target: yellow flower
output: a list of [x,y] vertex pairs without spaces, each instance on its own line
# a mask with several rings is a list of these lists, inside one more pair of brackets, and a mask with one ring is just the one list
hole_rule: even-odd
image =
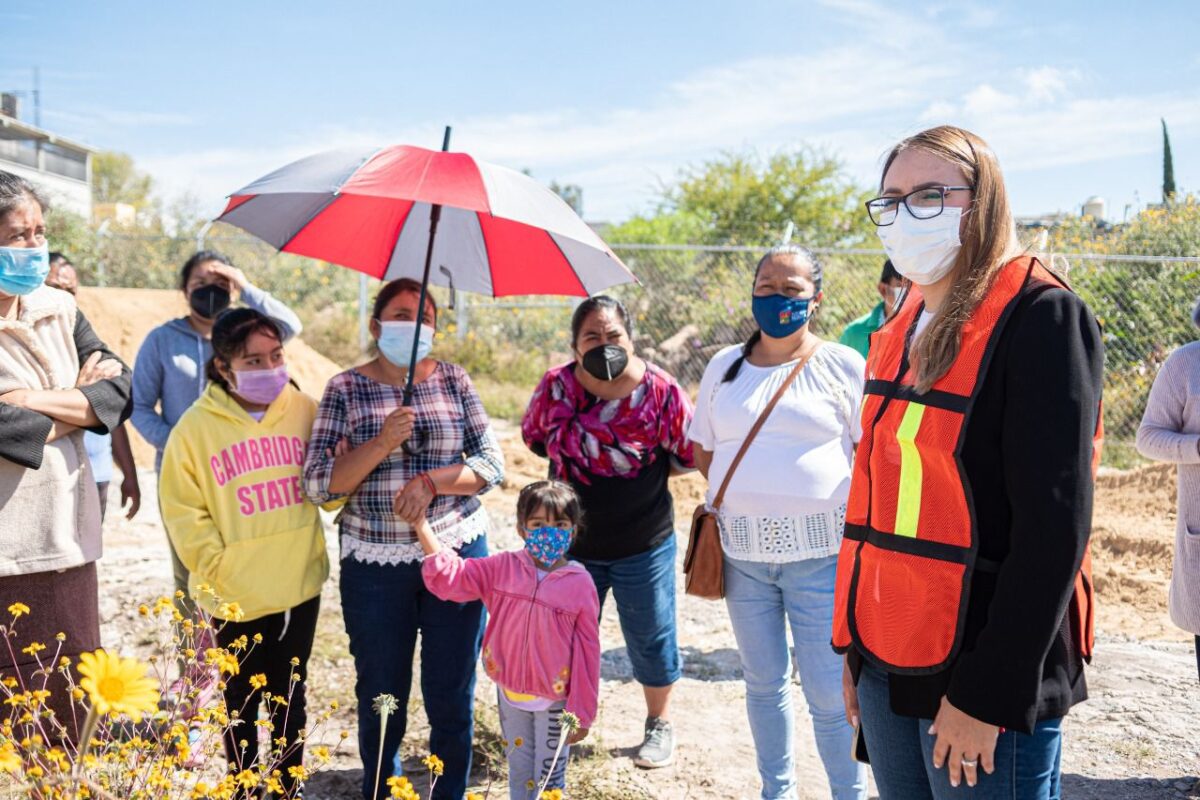
[[524,738],[520,737],[515,738],[513,743],[514,747],[519,748],[523,746],[523,739]]
[[227,602],[218,606],[217,612],[217,616],[237,622],[244,618],[244,612],[236,602]]
[[240,668],[237,659],[226,651],[218,648],[210,648],[205,651],[205,657],[206,663],[217,667],[222,673],[226,673],[230,675],[237,675]]
[[540,800],[562,800],[563,796],[562,790],[556,788],[548,790],[542,792],[540,796]]
[[96,711],[101,714],[127,714],[135,723],[140,722],[143,714],[151,713],[157,709],[159,694],[157,682],[148,675],[148,666],[136,659],[128,659],[109,654],[103,650],[80,655],[78,670],[83,677],[79,687],[87,692]]
[[466,796],[466,800],[486,800],[482,794],[469,792]]
[[8,607],[9,613],[13,615],[14,620],[22,616],[30,613],[30,609],[25,603],[15,602]]
[[256,787],[260,780],[259,775],[252,770],[243,770],[236,775],[236,781],[243,789],[250,789]]
[[301,765],[287,767],[289,776],[298,781],[304,782],[308,777],[308,773],[305,767]]
[[423,762],[428,769],[436,776],[443,776],[444,766],[442,760],[437,756],[432,754],[423,759]]
[[6,741],[0,747],[0,772],[9,773],[16,773],[21,769],[22,763],[21,759],[14,746],[11,741]]
[[32,642],[30,645],[22,649],[22,652],[28,655],[35,655],[39,652],[47,648],[44,644],[37,642]]
[[267,684],[267,679],[265,674],[260,673],[250,676],[249,682],[253,689],[263,689]]

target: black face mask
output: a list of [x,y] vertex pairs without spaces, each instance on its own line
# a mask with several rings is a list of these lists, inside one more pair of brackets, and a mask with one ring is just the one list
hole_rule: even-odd
[[231,296],[228,290],[216,284],[210,284],[193,290],[189,299],[189,304],[192,310],[200,316],[206,319],[213,319],[230,306]]
[[607,344],[592,349],[586,352],[581,359],[581,364],[588,373],[599,380],[610,381],[620,376],[627,367],[629,358],[625,349],[617,345]]

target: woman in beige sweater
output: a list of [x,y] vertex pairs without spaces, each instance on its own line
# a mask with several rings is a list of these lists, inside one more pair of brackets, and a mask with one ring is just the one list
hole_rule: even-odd
[[[99,502],[83,442],[84,431],[109,432],[127,416],[131,382],[128,368],[98,339],[68,293],[42,285],[49,265],[43,213],[47,205],[37,190],[22,178],[0,170],[0,431],[0,615],[13,603],[23,603],[32,610],[17,625],[17,636],[9,648],[0,648],[0,674],[11,675],[15,666],[29,689],[40,688],[43,678],[31,676],[40,659],[51,663],[58,633],[66,634],[61,654],[70,657],[99,646],[96,563],[101,551]],[[46,729],[48,737],[75,736],[69,696],[59,673],[51,673],[51,705],[66,730]],[[31,655],[22,650],[34,641],[46,646],[47,652]]]

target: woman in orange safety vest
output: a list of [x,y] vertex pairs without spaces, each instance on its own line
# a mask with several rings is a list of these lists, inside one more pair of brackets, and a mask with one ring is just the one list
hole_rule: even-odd
[[844,690],[848,717],[861,731],[882,800],[937,800],[961,796],[970,785],[972,798],[1058,798],[1063,716],[1087,695],[1083,666],[1092,648],[1091,584],[1087,554],[1093,491],[1093,464],[1099,453],[1103,348],[1097,323],[1085,304],[1035,258],[1021,254],[998,160],[986,142],[968,131],[947,126],[924,131],[895,145],[885,162],[880,195],[866,204],[893,265],[912,285],[895,314],[872,337],[862,409],[863,437],[856,455],[836,585],[833,645],[846,655]]

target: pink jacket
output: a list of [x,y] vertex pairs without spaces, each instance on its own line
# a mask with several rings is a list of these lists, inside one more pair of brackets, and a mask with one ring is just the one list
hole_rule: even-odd
[[590,575],[582,565],[572,562],[548,574],[539,584],[533,559],[524,550],[504,552],[484,558],[463,559],[450,549],[444,549],[425,559],[422,569],[425,584],[434,595],[448,601],[463,602],[481,599],[490,613],[482,650],[487,675],[500,686],[512,692],[565,700],[565,709],[578,717],[581,727],[590,728],[597,712],[600,658],[598,594]]

